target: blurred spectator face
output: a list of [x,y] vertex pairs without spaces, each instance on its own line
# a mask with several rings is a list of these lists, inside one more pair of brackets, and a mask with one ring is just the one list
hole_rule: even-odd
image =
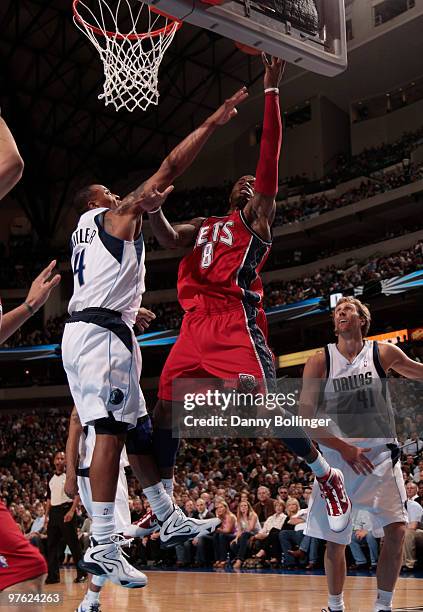
[[288,489],[288,492],[290,496],[295,496],[296,492],[296,486],[295,484],[291,484]]
[[248,504],[246,501],[242,501],[239,505],[240,514],[244,515],[248,515],[249,509]]
[[281,487],[278,489],[279,497],[280,497],[282,501],[286,501],[288,498],[289,497],[288,490],[286,487]]
[[240,501],[248,501],[249,499],[249,494],[246,492],[242,492],[240,496]]
[[196,508],[199,513],[203,513],[206,509],[205,499],[199,498],[196,501]]
[[36,516],[41,517],[44,515],[44,507],[42,503],[38,503],[35,507]]
[[418,495],[421,497],[423,497],[423,481],[420,481],[418,485]]
[[408,499],[412,499],[417,493],[417,486],[415,483],[411,482],[410,482],[406,484],[406,489],[407,497]]
[[191,500],[187,500],[184,507],[186,513],[191,514],[194,510],[194,502]]
[[309,501],[309,500],[311,496],[312,490],[311,488],[305,488],[303,494],[303,498],[308,505]]
[[136,512],[142,512],[143,508],[143,506],[140,498],[138,497],[133,500],[133,510]]
[[297,500],[292,500],[290,499],[286,504],[286,513],[287,513],[289,517],[295,514],[299,511],[299,505]]
[[189,499],[189,495],[185,492],[181,494],[181,502],[184,506],[185,504],[188,500]]
[[149,504],[148,500],[144,500],[143,505],[146,512],[150,511],[151,509],[150,502]]
[[279,515],[283,513],[285,508],[285,504],[282,501],[276,500],[274,504],[275,514]]
[[257,497],[260,502],[263,503],[270,498],[270,492],[268,488],[266,487],[259,487],[257,493]]
[[204,500],[204,501],[207,507],[210,503],[210,494],[206,492],[203,492],[201,495],[201,499]]
[[227,513],[227,509],[226,504],[222,503],[222,501],[219,501],[216,505],[215,512],[217,517],[222,519],[226,514]]
[[289,473],[288,472],[284,472],[284,473],[282,476],[282,484],[286,486],[289,486],[291,477]]
[[406,464],[412,466],[414,463],[414,459],[413,455],[409,454],[406,458]]
[[174,492],[174,500],[176,505],[180,506],[181,504],[181,496],[179,494],[175,494]]

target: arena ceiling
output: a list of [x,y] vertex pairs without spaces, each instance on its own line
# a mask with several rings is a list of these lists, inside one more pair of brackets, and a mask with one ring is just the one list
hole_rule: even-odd
[[[26,164],[23,179],[14,193],[42,239],[49,242],[61,220],[64,206],[69,204],[73,190],[93,180],[106,182],[117,189],[124,183],[129,186],[134,173],[144,175],[157,166],[169,150],[205,118],[227,97],[244,84],[254,93],[261,90],[262,65],[259,58],[252,58],[238,51],[231,41],[185,23],[166,54],[160,72],[160,102],[146,111],[117,112],[96,98],[102,90],[103,74],[102,65],[95,49],[72,22],[71,0],[1,0],[0,5],[0,63],[1,105],[6,118],[13,131]],[[423,54],[423,15],[350,53],[348,71],[338,78],[329,79],[288,66],[282,94],[284,106],[289,108],[316,94],[326,95],[346,111],[350,101],[388,90],[397,84],[421,75],[421,58]],[[245,111],[245,121],[255,121],[256,108]]]

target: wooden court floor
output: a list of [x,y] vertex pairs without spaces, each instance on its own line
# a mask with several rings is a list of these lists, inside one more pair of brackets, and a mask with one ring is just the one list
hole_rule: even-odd
[[[109,583],[104,587],[101,598],[102,612],[139,611],[148,612],[242,612],[251,610],[257,612],[318,612],[327,607],[326,584],[324,575],[304,574],[239,573],[232,572],[145,571],[149,579],[149,585],[142,589],[133,590],[121,588]],[[349,576],[346,581],[345,594],[346,611],[351,612],[372,612],[375,595],[376,581],[374,577],[366,576]],[[66,569],[62,573],[62,581],[60,585],[50,585],[45,587],[46,592],[61,591],[64,597],[63,604],[58,607],[47,606],[43,609],[58,609],[62,612],[73,612],[85,593],[86,585],[75,585],[72,581],[75,572]],[[394,601],[394,609],[423,607],[423,578],[404,577],[399,580]]]

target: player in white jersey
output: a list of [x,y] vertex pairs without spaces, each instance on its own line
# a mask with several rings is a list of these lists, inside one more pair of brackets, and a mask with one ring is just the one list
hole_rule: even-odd
[[[89,473],[95,442],[95,429],[91,426],[82,427],[76,408],[74,407],[71,414],[66,449],[66,473],[65,492],[71,497],[79,494],[81,502],[90,518],[92,517],[92,498],[89,477]],[[124,535],[131,531],[139,538],[149,534],[155,528],[142,530],[138,527],[135,532],[131,523],[127,482],[125,469],[129,464],[125,448],[121,453],[119,475],[116,493],[115,504],[115,524],[117,533]],[[92,576],[83,600],[79,605],[76,612],[100,612],[100,592],[107,579],[105,576]]]
[[[399,453],[384,377],[391,368],[406,378],[423,379],[423,365],[410,359],[395,345],[362,340],[369,330],[371,318],[368,308],[355,298],[345,297],[338,301],[333,316],[337,342],[328,346],[307,361],[304,371],[300,404],[302,416],[315,415],[319,401],[320,379],[326,379],[324,395],[327,399],[325,406],[327,416],[333,417],[333,423],[325,430],[314,430],[313,437],[319,441],[321,450],[331,465],[340,469],[344,473],[346,490],[354,508],[369,510],[375,528],[384,528],[384,542],[378,563],[377,575],[378,592],[374,610],[378,612],[392,609],[392,598],[402,561],[402,551],[407,515],[404,505],[406,494],[399,460]],[[329,528],[324,503],[315,482],[305,532],[305,534],[327,540],[325,563],[329,594],[328,609],[332,612],[344,610],[343,589],[346,573],[345,546],[351,542],[352,522],[342,533],[335,533]],[[337,402],[341,413],[335,420],[334,406]]]
[[144,575],[128,564],[112,537],[115,530],[114,518],[115,498],[121,451],[126,440],[130,463],[157,518],[161,523],[160,539],[165,546],[175,545],[181,541],[211,532],[221,522],[217,519],[201,520],[187,518],[165,491],[156,462],[146,440],[149,434],[144,402],[139,387],[141,368],[141,355],[132,329],[144,289],[144,263],[141,230],[143,210],[154,215],[173,188],[170,183],[187,169],[218,126],[227,123],[237,112],[235,107],[247,97],[246,89],[242,88],[171,152],[154,175],[122,200],[102,185],[92,185],[77,193],[76,203],[87,211],[81,217],[71,240],[74,293],[69,305],[70,318],[65,327],[62,345],[63,363],[82,425],[94,425],[97,434],[90,470],[90,482],[93,500],[92,545],[85,554],[83,562],[86,570],[94,574],[107,575],[110,580],[130,588],[144,586],[147,581]]

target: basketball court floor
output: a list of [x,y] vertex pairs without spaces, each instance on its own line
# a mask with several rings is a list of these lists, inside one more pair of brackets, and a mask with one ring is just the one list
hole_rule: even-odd
[[[102,612],[130,611],[161,612],[242,612],[246,611],[281,612],[318,612],[327,607],[326,582],[323,572],[298,573],[251,571],[245,572],[223,571],[153,571],[146,571],[150,583],[146,588],[134,590],[126,589],[107,583],[101,595]],[[375,576],[361,575],[348,576],[344,592],[347,612],[373,612],[376,585]],[[423,610],[423,577],[406,576],[399,579],[394,600],[394,611]],[[62,570],[62,584],[45,587],[45,592],[59,592],[63,594],[63,603],[59,606],[62,612],[74,612],[85,593],[86,585],[73,584],[74,570]]]

